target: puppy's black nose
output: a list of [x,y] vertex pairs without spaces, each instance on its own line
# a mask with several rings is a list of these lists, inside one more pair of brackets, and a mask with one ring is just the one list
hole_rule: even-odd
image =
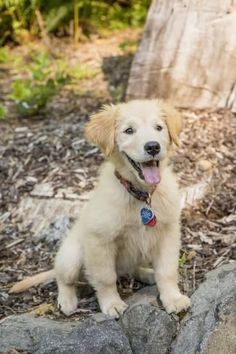
[[147,142],[144,146],[144,149],[146,152],[154,157],[155,155],[159,153],[161,148],[159,143],[155,141],[149,141],[151,142]]

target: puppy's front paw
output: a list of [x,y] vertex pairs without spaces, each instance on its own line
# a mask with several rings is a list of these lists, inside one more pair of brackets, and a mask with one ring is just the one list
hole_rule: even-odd
[[113,318],[119,318],[121,314],[123,314],[125,310],[126,310],[128,306],[125,302],[120,299],[117,300],[105,303],[104,301],[102,305],[100,305],[101,309],[104,314],[108,315]]
[[69,297],[61,295],[59,295],[58,298],[58,308],[67,316],[69,316],[73,314],[76,310],[78,305],[78,301],[77,296],[74,295]]
[[165,296],[161,297],[161,300],[163,305],[167,312],[168,313],[178,313],[189,308],[191,303],[189,298],[186,296],[179,293],[180,294],[170,297],[172,296]]

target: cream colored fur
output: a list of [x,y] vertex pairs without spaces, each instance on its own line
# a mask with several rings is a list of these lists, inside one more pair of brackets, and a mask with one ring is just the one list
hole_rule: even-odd
[[19,293],[24,291],[33,286],[36,286],[42,283],[50,281],[54,279],[55,279],[55,272],[53,268],[52,270],[46,271],[27,278],[17,283],[10,289],[9,293]]
[[[109,160],[103,164],[98,184],[91,199],[83,209],[79,219],[61,245],[55,260],[55,271],[58,287],[58,303],[62,311],[68,316],[76,310],[78,303],[75,284],[79,277],[81,269],[84,268],[89,281],[95,289],[99,303],[102,312],[116,318],[125,311],[127,305],[119,296],[116,285],[117,277],[123,274],[139,274],[141,279],[145,279],[145,272],[139,273],[140,265],[152,263],[154,275],[163,305],[168,313],[181,311],[186,309],[191,305],[188,297],[181,294],[178,285],[178,263],[180,243],[180,198],[176,179],[169,164],[169,158],[173,142],[179,143],[178,137],[181,126],[181,120],[179,114],[164,101],[156,100],[140,100],[105,108],[102,112],[92,117],[86,128],[86,135],[90,141],[100,146]],[[139,176],[123,154],[125,151],[134,161],[144,161],[147,157],[142,146],[149,141],[159,141],[162,150],[158,156],[160,163],[161,182],[155,186],[147,185]],[[146,204],[133,198],[114,175],[115,168],[138,188],[142,190],[152,192],[152,207],[157,217],[157,225],[153,227],[144,226],[140,219],[140,209]],[[124,130],[131,126],[135,128],[135,134],[131,135],[125,134]],[[156,130],[156,125],[162,125],[162,131]],[[147,271],[147,278],[152,278],[151,271]]]

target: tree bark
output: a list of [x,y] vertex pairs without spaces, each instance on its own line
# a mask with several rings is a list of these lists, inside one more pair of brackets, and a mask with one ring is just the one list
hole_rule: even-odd
[[176,106],[195,108],[229,108],[236,112],[236,0],[153,0],[148,15],[141,42],[133,62],[127,92],[126,99],[160,97],[168,99],[174,102]]

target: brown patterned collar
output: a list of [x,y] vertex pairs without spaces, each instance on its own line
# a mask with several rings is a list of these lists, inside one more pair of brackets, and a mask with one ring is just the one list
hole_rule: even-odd
[[150,206],[151,204],[151,197],[152,193],[142,191],[138,189],[129,181],[122,177],[118,171],[116,169],[114,173],[114,174],[120,182],[125,188],[128,192],[130,194],[136,199],[140,201],[146,202],[146,204]]

